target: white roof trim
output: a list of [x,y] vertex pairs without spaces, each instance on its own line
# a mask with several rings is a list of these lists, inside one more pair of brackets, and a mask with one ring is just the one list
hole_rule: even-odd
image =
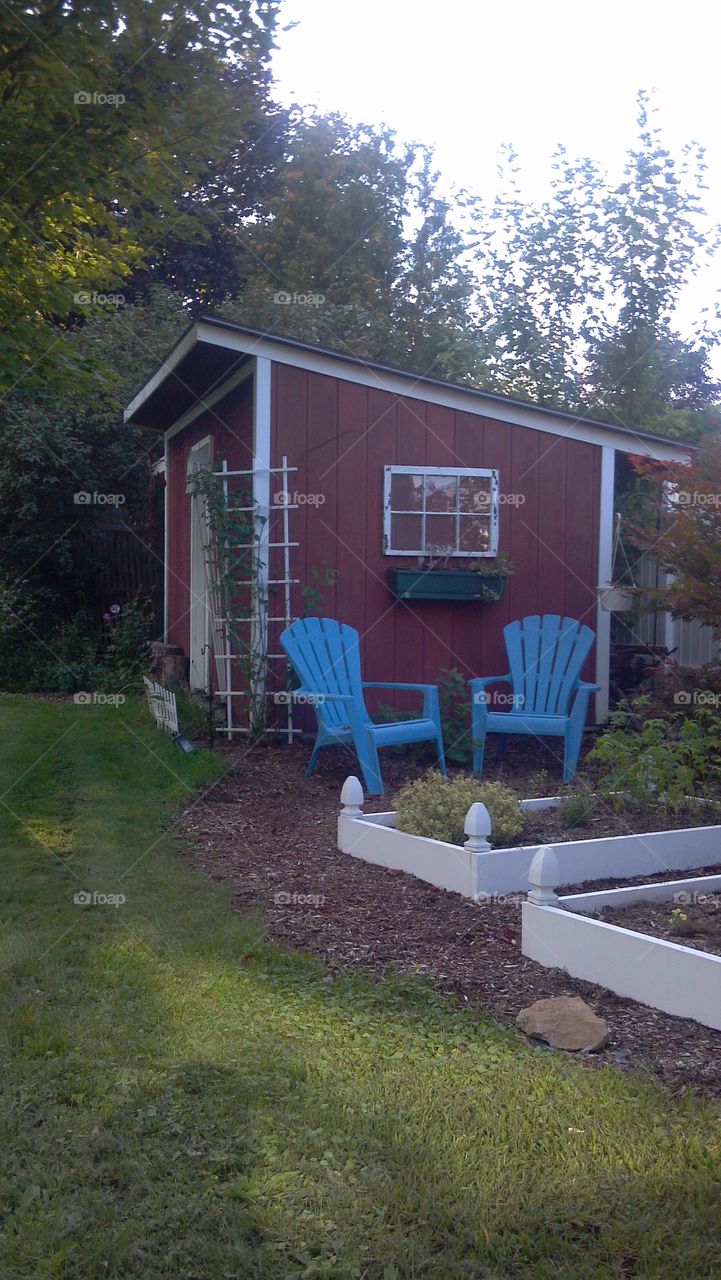
[[683,446],[634,434],[630,430],[587,421],[584,417],[574,418],[489,396],[472,388],[446,387],[425,382],[416,375],[381,369],[320,351],[309,350],[270,336],[256,336],[200,320],[170,354],[157,372],[135,397],[125,412],[125,420],[129,419],[198,341],[344,380],[401,397],[425,401],[478,416],[491,418],[563,438],[567,437],[601,446],[609,446],[626,453],[637,453],[660,460],[689,461],[691,454]]
[[610,445],[623,452],[640,454],[660,459],[687,461],[691,455],[683,447],[652,440],[641,435],[636,438],[626,430],[616,431],[611,425],[591,424],[581,417],[572,419],[512,402],[508,404],[470,388],[467,393],[461,388],[432,386],[413,375],[382,370],[321,352],[314,352],[265,337],[255,337],[200,321],[196,327],[199,341],[232,348],[245,353],[268,358],[276,362],[331,376],[403,397],[427,401],[453,409],[526,427],[553,435],[581,440],[601,446]]
[[196,324],[175,347],[148,382],[139,391],[124,411],[124,421],[129,420],[140,407],[158,387],[192,348],[198,339],[198,328]]

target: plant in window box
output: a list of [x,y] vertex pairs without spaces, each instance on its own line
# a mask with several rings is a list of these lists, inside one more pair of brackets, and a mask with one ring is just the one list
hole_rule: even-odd
[[460,568],[448,562],[453,560],[453,552],[440,555],[436,554],[418,558],[418,567],[414,569],[389,569],[389,579],[392,592],[398,599],[439,600],[465,600],[477,602],[496,602],[502,599],[505,589],[506,578],[515,572],[506,555],[502,554],[486,559],[472,560],[468,567]]

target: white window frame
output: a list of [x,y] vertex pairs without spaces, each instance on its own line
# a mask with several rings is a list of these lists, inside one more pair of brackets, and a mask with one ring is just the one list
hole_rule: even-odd
[[[491,504],[489,514],[489,548],[484,552],[456,549],[447,553],[447,558],[465,558],[469,559],[492,558],[498,554],[499,473],[497,469],[480,468],[462,468],[449,466],[398,465],[393,464],[384,466],[384,504],[383,555],[418,558],[431,556],[435,554],[426,550],[403,550],[392,547],[392,515],[405,513],[391,510],[392,476],[401,474],[424,475],[447,475],[456,478],[471,477],[491,480]],[[459,531],[457,511],[456,516],[457,543]],[[422,516],[422,529],[425,537],[425,520]]]

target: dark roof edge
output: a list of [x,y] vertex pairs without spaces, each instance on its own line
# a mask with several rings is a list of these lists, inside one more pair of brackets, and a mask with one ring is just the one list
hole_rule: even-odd
[[647,431],[633,428],[521,399],[420,374],[410,370],[351,355],[338,350],[292,338],[267,329],[261,330],[207,313],[198,313],[159,363],[154,374],[143,381],[127,402],[131,405],[160,369],[171,361],[173,355],[198,325],[203,324],[245,335],[255,339],[263,339],[292,348],[380,372],[411,379],[417,384],[437,389],[455,391],[496,404],[528,410],[544,416],[557,418],[572,424],[582,424],[616,432],[640,440],[648,440],[672,446],[683,451],[696,451],[699,446],[686,441],[663,436]]

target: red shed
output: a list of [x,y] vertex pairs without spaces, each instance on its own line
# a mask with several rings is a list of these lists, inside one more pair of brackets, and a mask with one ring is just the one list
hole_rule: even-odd
[[[467,678],[504,671],[503,625],[532,613],[560,613],[592,625],[597,638],[587,676],[601,685],[594,710],[598,721],[607,715],[612,615],[602,607],[598,589],[611,582],[615,478],[630,454],[687,461],[689,454],[679,442],[422,376],[205,316],[194,324],[128,406],[126,419],[164,433],[166,472],[166,576],[165,639],[186,654],[191,685],[206,689],[210,677],[229,705],[228,728],[244,729],[243,681],[233,669],[232,644],[210,592],[205,499],[189,486],[188,477],[200,467],[221,475],[228,494],[247,488],[258,552],[246,622],[255,650],[268,658],[260,681],[283,701],[286,673],[276,637],[288,619],[310,611],[347,621],[361,632],[364,669],[367,679],[437,682],[442,670],[456,668]],[[494,594],[477,571],[496,566],[500,555],[514,566],[501,599],[464,599],[470,565],[484,595]],[[677,634],[664,616],[654,638],[667,645]],[[415,569],[415,583],[397,571]],[[438,599],[426,599],[429,582]]]

